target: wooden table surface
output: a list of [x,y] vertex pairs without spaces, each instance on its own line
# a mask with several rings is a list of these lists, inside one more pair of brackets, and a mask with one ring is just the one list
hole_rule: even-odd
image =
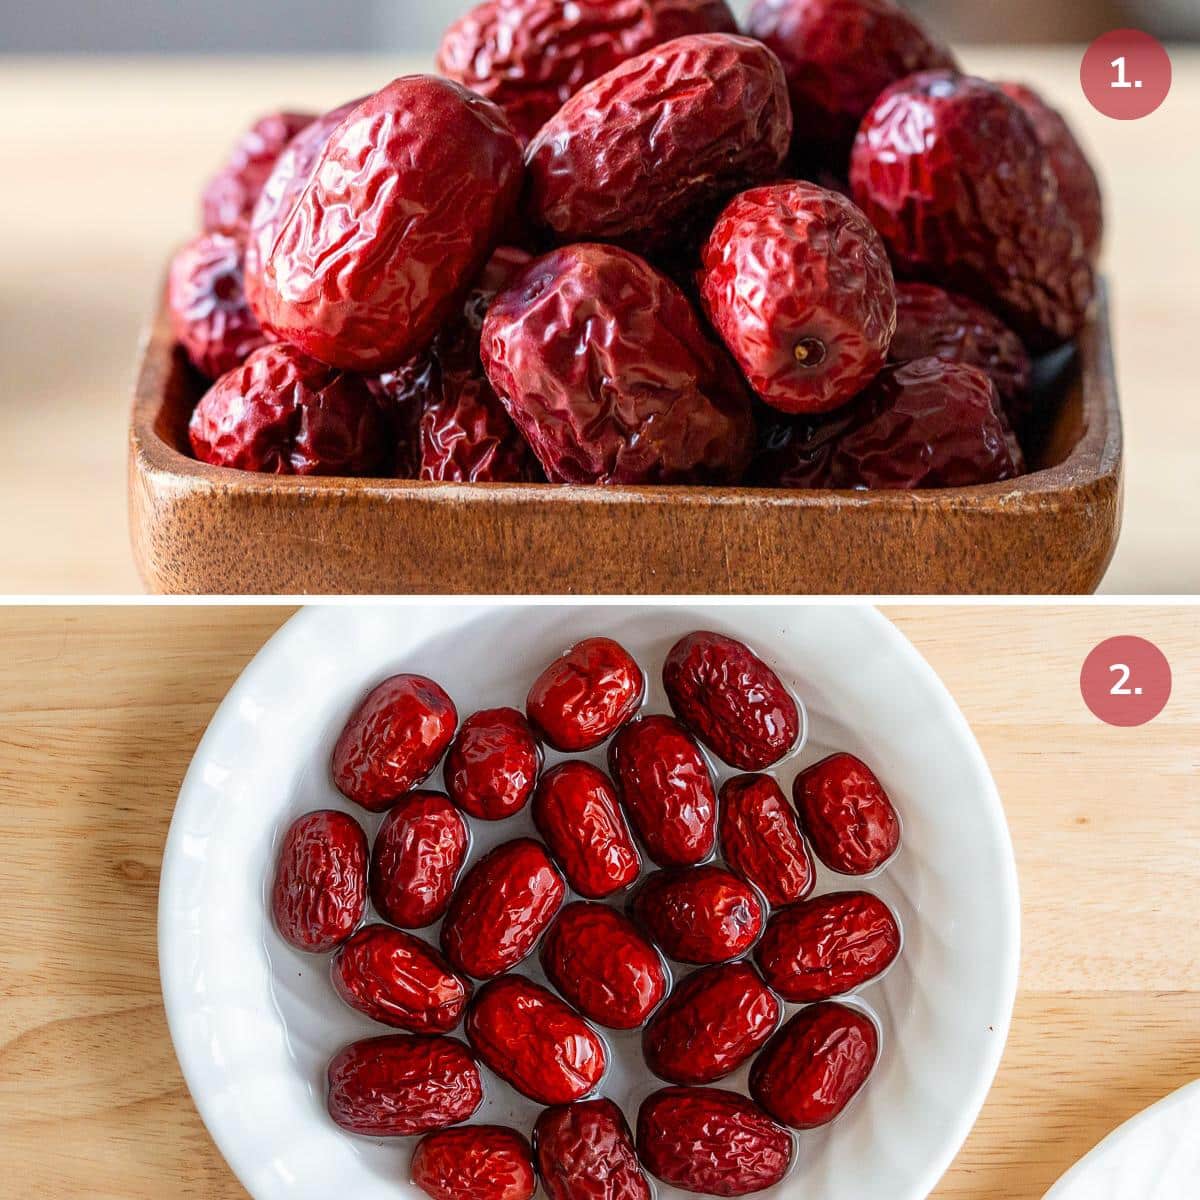
[[[1037,1200],[1060,1173],[1127,1117],[1200,1074],[1200,930],[1193,903],[1200,890],[1200,638],[1193,610],[1094,608],[889,609],[958,698],[994,770],[1012,826],[1024,898],[1024,962],[1012,1035],[998,1081],[973,1135],[936,1194],[937,1200]],[[245,1200],[192,1107],[175,1061],[162,1012],[155,958],[156,895],[161,852],[179,783],[202,730],[243,665],[287,614],[275,608],[0,609],[0,963],[0,1178],[22,1180],[22,1194],[61,1200],[159,1200],[163,1197]],[[1155,639],[1174,665],[1175,695],[1164,714],[1140,730],[1115,730],[1088,715],[1076,689],[1080,663],[1094,643],[1121,632]]]
[[[0,403],[5,409],[0,449],[0,502],[21,518],[0,524],[0,592],[120,593],[141,590],[128,547],[125,507],[125,440],[137,331],[149,314],[169,251],[193,231],[199,188],[238,131],[257,113],[279,106],[325,108],[424,64],[384,59],[261,61],[204,60],[0,59],[0,142],[5,148],[6,183],[0,190]],[[982,74],[1028,79],[1068,110],[1103,169],[1111,211],[1105,269],[1113,279],[1119,375],[1127,424],[1128,477],[1126,531],[1104,588],[1126,593],[1200,592],[1200,503],[1197,499],[1195,458],[1200,432],[1193,348],[1200,321],[1200,244],[1194,214],[1200,176],[1193,135],[1200,122],[1200,51],[1175,51],[1174,89],[1159,113],[1139,122],[1111,122],[1089,108],[1078,86],[1079,49],[967,50],[963,59]]]

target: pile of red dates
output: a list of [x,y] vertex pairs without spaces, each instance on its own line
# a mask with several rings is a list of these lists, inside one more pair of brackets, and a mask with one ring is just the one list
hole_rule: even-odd
[[[271,897],[275,926],[292,947],[331,957],[332,986],[349,1006],[398,1032],[356,1041],[328,1065],[327,1109],[339,1127],[369,1137],[417,1137],[411,1179],[434,1200],[531,1200],[539,1180],[551,1200],[652,1200],[648,1174],[687,1191],[727,1198],[775,1186],[792,1168],[798,1131],[822,1127],[839,1116],[868,1080],[879,1057],[879,1031],[868,1012],[842,998],[881,976],[901,953],[901,929],[889,906],[860,885],[894,858],[902,838],[898,814],[873,770],[849,753],[837,753],[799,772],[789,800],[770,771],[797,753],[804,737],[801,708],[774,671],[745,644],[722,634],[696,631],[670,649],[661,675],[673,715],[642,713],[647,682],[635,658],[611,638],[584,639],[549,665],[533,684],[524,707],[480,710],[461,722],[451,697],[429,678],[403,673],[380,683],[351,715],[332,752],[332,781],[348,800],[382,819],[372,847],[358,819],[335,809],[302,815],[283,836]],[[667,1084],[642,1102],[634,1130],[603,1088],[613,1051],[601,1030],[640,1031],[645,1067]],[[543,1108],[531,1132],[467,1121],[481,1108],[487,1087],[482,1066]],[[539,838],[511,837],[467,865],[471,822],[502,822],[528,807]],[[846,880],[842,890],[816,896],[816,861]],[[748,1093],[713,1086],[749,1062]],[[717,789],[707,753],[739,771]],[[552,990],[518,970],[535,953]],[[607,745],[607,772],[577,757]],[[439,923],[438,946],[413,933]],[[440,763],[445,791],[424,786]],[[562,760],[545,769],[544,746]]]
[[966,486],[1018,477],[1048,401],[1031,390],[1031,357],[1069,344],[1088,317],[1103,219],[1097,178],[1062,117],[1027,87],[962,75],[952,54],[891,0],[756,0],[743,34],[724,0],[486,0],[445,33],[436,75],[407,76],[325,115],[274,113],[247,131],[203,197],[204,233],[175,259],[168,294],[177,338],[194,365],[214,382],[191,417],[190,443],[197,458],[218,466],[284,474],[369,475],[448,481],[728,485],[867,489]]

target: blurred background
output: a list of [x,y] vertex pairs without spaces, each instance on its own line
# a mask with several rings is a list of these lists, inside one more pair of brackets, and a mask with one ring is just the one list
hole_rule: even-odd
[[[471,8],[475,0],[353,0],[348,4],[331,4],[326,0],[213,0],[205,4],[165,3],[161,0],[48,0],[6,0],[0,23],[0,52],[216,52],[232,50],[271,51],[433,50],[446,24]],[[1200,39],[1200,0],[911,0],[908,6],[926,16],[945,38],[954,41],[1022,42],[1089,41],[1103,31],[1129,25],[1166,37]],[[731,0],[740,13],[749,7],[751,0]]]

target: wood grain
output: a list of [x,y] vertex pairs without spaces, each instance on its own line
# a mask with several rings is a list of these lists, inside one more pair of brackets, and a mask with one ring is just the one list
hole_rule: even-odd
[[[1009,1047],[994,1091],[962,1154],[935,1194],[936,1200],[1037,1200],[1062,1171],[1123,1120],[1200,1073],[1200,932],[1191,901],[1200,891],[1200,683],[1200,635],[1193,608],[947,608],[888,610],[954,692],[991,763],[1008,811],[1021,874],[1025,917],[1022,985]],[[245,1200],[195,1114],[175,1062],[160,1005],[155,956],[156,891],[161,851],[179,782],[205,724],[244,664],[288,614],[271,608],[0,609],[0,948],[0,1178],[22,1180],[22,1193],[64,1200],[158,1200],[163,1197]],[[1095,722],[1078,698],[1078,668],[1093,644],[1121,632],[1156,640],[1174,666],[1175,692],[1165,713],[1143,729],[1116,730]]]

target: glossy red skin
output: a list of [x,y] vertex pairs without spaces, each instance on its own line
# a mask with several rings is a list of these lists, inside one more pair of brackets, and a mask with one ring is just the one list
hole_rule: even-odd
[[564,908],[544,939],[540,951],[540,961],[550,983],[588,1019],[604,1027],[623,1030],[640,1028],[666,995],[669,987],[667,972],[657,951],[646,941],[627,917],[610,907],[598,903],[576,902]]
[[172,260],[168,286],[168,304],[174,334],[193,365],[210,380],[214,380],[240,366],[250,354],[269,342],[245,300],[241,243],[235,238],[220,234],[205,234],[188,243]]
[[719,835],[723,857],[728,867],[757,888],[772,906],[778,908],[804,899],[813,891],[816,879],[814,863],[795,813],[775,779],[762,775],[742,775],[730,779],[721,787],[720,798]]
[[878,1032],[873,1022],[862,1012],[837,1003],[823,1003],[804,1008],[790,1020],[768,1044],[752,1067],[749,1084],[752,1097],[774,1118],[797,1129],[813,1129],[827,1124],[839,1116],[867,1081],[877,1061],[879,1050]]
[[323,810],[306,814],[293,823],[285,833],[278,857],[272,893],[272,912],[277,930],[287,942],[298,949],[313,953],[328,952],[349,938],[363,918],[366,904],[368,851],[366,835],[352,816],[333,810]]
[[879,977],[895,960],[902,946],[899,925],[886,903],[865,892],[844,892],[819,896],[773,914],[755,951],[755,959],[767,983],[787,1001],[802,1003],[821,1001],[848,993]]
[[281,112],[267,115],[258,121],[239,138],[225,164],[205,188],[202,199],[202,224],[205,232],[245,235],[259,197],[281,154],[292,140],[316,119],[312,114]]
[[453,82],[431,76],[407,76],[394,81],[350,113],[330,137],[311,176],[280,229],[262,275],[263,327],[329,363],[368,374],[397,367],[423,349],[460,304],[513,216],[521,184],[521,146],[499,109]]
[[534,682],[527,696],[526,709],[530,722],[545,741],[554,748],[565,753],[575,753],[592,749],[600,745],[630,719],[640,706],[645,691],[645,678],[635,659],[617,641],[595,636],[579,642],[546,667]]
[[522,810],[533,794],[542,762],[542,753],[532,729],[522,713],[511,707],[477,711],[463,722],[450,747],[443,769],[447,792],[462,811],[478,819],[492,821],[504,819]]
[[287,345],[265,345],[251,354],[241,366],[221,377],[199,402],[189,422],[189,441],[196,458],[212,465],[248,471],[286,475],[362,476],[372,474],[383,462],[383,425],[377,405],[361,378],[332,369]]
[[441,945],[448,960],[460,971],[479,979],[488,979],[512,968],[528,956],[561,907],[566,890],[563,880],[540,843],[524,838],[502,844],[480,859],[469,871],[455,893],[441,930]]
[[776,673],[745,644],[719,633],[700,631],[684,636],[671,649],[663,666],[663,681],[671,706],[679,719],[705,745],[732,766],[749,771],[762,770],[781,760],[794,746],[801,732],[798,706]]
[[884,365],[897,322],[894,276],[881,238],[859,210],[846,197],[807,182],[796,181],[753,189],[734,198],[720,216],[703,249],[699,285],[705,311],[757,395],[770,406],[789,413],[829,412],[851,400]]
[[448,29],[442,41],[438,59],[438,70],[498,104],[526,142],[583,86],[632,57],[670,39],[692,33],[737,31],[736,21],[724,0],[580,0],[569,6],[558,0],[492,0],[478,5]]
[[739,962],[704,969],[683,980],[648,1025],[643,1036],[643,1055],[650,1070],[669,1082],[684,1085],[710,1084],[734,1072],[764,1044],[778,1028],[783,1010],[781,1004],[749,963]]
[[816,856],[831,870],[850,876],[869,875],[884,866],[898,850],[901,838],[900,820],[887,792],[871,768],[852,754],[837,753],[804,770],[793,782],[793,799]]
[[482,359],[489,381],[552,483],[730,483],[739,479],[751,455],[754,433],[749,394],[732,360],[706,333],[686,296],[669,278],[644,261],[616,247],[588,244],[567,246],[535,261],[492,305],[483,328]]
[[850,175],[854,198],[883,237],[898,275],[925,280],[969,296],[997,313],[1034,350],[1048,350],[1072,338],[1085,323],[1096,285],[1079,227],[1061,200],[1050,162],[1026,113],[997,87],[979,78],[928,71],[911,77],[885,90],[865,119],[852,152]]
[[437,369],[430,354],[425,352],[393,371],[365,377],[367,385],[379,406],[388,432],[387,436],[392,449],[390,472],[393,478],[417,479],[421,469],[421,425],[424,412],[439,399]]
[[450,744],[458,724],[457,710],[448,694],[433,680],[414,674],[400,674],[389,678],[372,690],[349,719],[335,746],[332,759],[333,781],[344,795],[371,811],[384,811],[431,774]]
[[331,978],[335,991],[349,1005],[380,1023],[415,1033],[448,1033],[457,1026],[474,989],[470,982],[455,974],[437,951],[421,939],[382,924],[373,924],[361,929],[337,950],[331,964]]
[[634,897],[632,908],[634,918],[668,956],[680,962],[705,965],[725,962],[742,956],[754,943],[763,929],[764,914],[761,900],[746,883],[717,865],[654,872],[649,876]]
[[689,1192],[720,1197],[742,1196],[770,1188],[782,1180],[790,1170],[794,1147],[791,1136],[744,1096],[726,1090],[701,1087],[667,1087],[652,1094],[640,1107],[637,1125],[637,1146],[640,1159],[650,1172],[664,1182]]
[[799,156],[842,169],[860,122],[878,96],[889,85],[917,71],[957,67],[953,54],[929,35],[911,14],[889,0],[758,0],[749,13],[747,32],[766,43],[781,59],[787,79],[794,117],[794,146]]
[[651,1188],[639,1164],[630,1129],[620,1108],[607,1098],[547,1108],[538,1118],[534,1130],[535,1160],[548,1200],[652,1200]]
[[327,1108],[334,1121],[346,1131],[370,1137],[412,1136],[446,1128],[467,1120],[481,1106],[484,1087],[475,1061],[466,1044],[448,1037],[399,1034],[361,1040],[344,1048],[332,1061],[328,1070]]
[[537,1187],[530,1143],[524,1136],[509,1128],[490,1125],[478,1125],[428,1134],[417,1146],[412,1161],[412,1181],[434,1200],[532,1200]]
[[669,716],[651,715],[632,722],[619,733],[609,748],[609,767],[622,804],[652,861],[660,866],[689,866],[702,862],[712,855],[716,840],[716,797],[709,770],[699,746],[680,724]]
[[457,878],[469,850],[470,838],[466,824],[448,797],[435,792],[419,791],[406,796],[389,811],[378,831],[372,857],[370,884],[372,902],[381,915],[392,924],[411,929],[425,928],[440,919],[449,905]]
[[630,886],[641,872],[641,857],[624,818],[615,789],[605,774],[588,763],[570,760],[551,769],[541,779],[534,798],[532,814],[536,826],[574,891],[587,899],[601,899]]
[[1005,82],[998,85],[1012,99],[1021,106],[1032,122],[1038,137],[1047,153],[1057,181],[1061,200],[1080,228],[1088,254],[1095,260],[1101,248],[1104,230],[1103,197],[1095,171],[1064,117],[1033,89],[1025,85]]
[[507,975],[483,985],[469,1009],[466,1025],[468,1039],[483,1063],[528,1098],[542,1104],[562,1104],[581,1099],[597,1087],[607,1068],[607,1052],[603,1038],[566,1004],[548,990],[517,975]]
[[779,60],[758,41],[721,33],[682,36],[631,59],[584,87],[547,122],[526,149],[528,203],[558,242],[611,241],[641,253],[654,253],[684,242],[688,231],[704,213],[736,192],[777,177],[786,159],[792,128],[785,78]]

